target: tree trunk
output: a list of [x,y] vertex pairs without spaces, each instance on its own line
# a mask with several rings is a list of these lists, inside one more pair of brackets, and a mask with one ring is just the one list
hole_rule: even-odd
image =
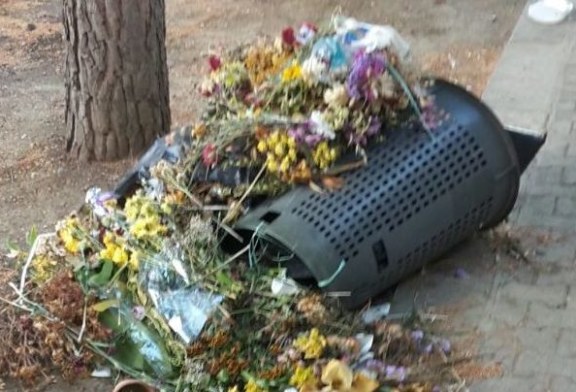
[[170,125],[169,97],[165,42],[165,0],[63,0],[63,13],[66,48],[66,113],[65,118],[68,134],[67,149],[73,156],[85,160],[113,160],[136,156],[151,144],[155,138],[168,132]]

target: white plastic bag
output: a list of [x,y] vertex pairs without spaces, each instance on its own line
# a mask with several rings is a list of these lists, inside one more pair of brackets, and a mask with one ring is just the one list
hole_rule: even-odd
[[391,48],[398,54],[401,60],[407,60],[410,55],[410,46],[393,27],[384,25],[376,25],[360,22],[352,18],[336,17],[333,22],[337,34],[343,38],[345,45],[350,46],[353,51],[363,48],[370,52],[378,49]]

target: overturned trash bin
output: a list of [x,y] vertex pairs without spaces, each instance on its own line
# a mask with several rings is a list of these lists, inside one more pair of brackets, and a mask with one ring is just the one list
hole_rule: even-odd
[[[368,152],[368,166],[344,175],[345,187],[338,191],[322,194],[303,187],[297,188],[278,198],[267,201],[245,215],[237,223],[235,228],[248,242],[257,239],[259,250],[270,260],[282,263],[290,276],[302,282],[313,282],[325,291],[348,293],[341,298],[347,307],[357,307],[439,256],[478,230],[495,226],[509,214],[516,201],[521,173],[544,142],[544,137],[527,135],[514,131],[506,131],[491,110],[475,97],[458,86],[437,80],[431,87],[436,105],[448,113],[448,119],[437,128],[431,137],[418,126],[388,131],[389,139]],[[517,153],[514,147],[522,148],[522,154]]]

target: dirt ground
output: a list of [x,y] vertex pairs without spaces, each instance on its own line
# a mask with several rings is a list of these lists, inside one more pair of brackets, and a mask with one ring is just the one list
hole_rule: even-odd
[[[246,41],[263,34],[276,34],[286,25],[308,21],[319,22],[327,19],[338,9],[344,14],[375,23],[392,25],[411,42],[416,59],[428,72],[450,78],[480,95],[525,2],[521,0],[420,0],[416,1],[390,0],[305,1],[301,0],[167,0],[167,40],[173,126],[192,123],[199,110],[196,84],[206,68],[205,59],[208,53]],[[64,94],[62,66],[63,62],[60,13],[61,0],[0,0],[0,262],[0,273],[8,273],[10,267],[4,255],[6,240],[22,241],[25,232],[35,225],[40,232],[51,230],[56,221],[81,204],[86,190],[93,185],[109,187],[132,162],[83,164],[69,159],[64,153]],[[62,383],[43,385],[40,389],[54,391],[110,391],[110,383],[89,380],[72,386]],[[21,390],[8,384],[5,390]]]

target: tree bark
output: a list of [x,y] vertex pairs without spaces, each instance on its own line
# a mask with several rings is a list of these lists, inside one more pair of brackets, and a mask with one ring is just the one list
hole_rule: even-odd
[[67,151],[75,157],[85,160],[113,160],[136,156],[152,143],[155,138],[168,132],[170,125],[169,94],[165,42],[165,0],[63,0],[63,14],[66,54],[65,84],[66,88],[66,113],[65,118],[68,135]]

